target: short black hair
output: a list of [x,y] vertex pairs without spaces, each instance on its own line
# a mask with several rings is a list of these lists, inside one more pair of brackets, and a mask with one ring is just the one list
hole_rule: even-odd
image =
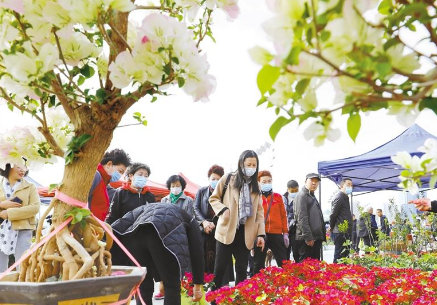
[[299,187],[299,183],[298,185],[297,181],[293,180],[289,180],[291,181],[288,181],[287,186],[288,190],[290,188],[297,188]]
[[[12,167],[10,163],[7,163],[4,170],[0,168],[0,176],[2,176],[6,178],[9,178],[10,170],[11,172]],[[27,170],[24,175],[26,178],[27,174],[28,176],[29,170]],[[27,161],[27,159],[24,160]]]
[[179,175],[171,175],[166,182],[166,185],[169,191],[171,187],[171,183],[173,183],[179,181],[181,185],[182,189],[182,192],[185,188],[187,183],[186,182],[184,178]]
[[347,182],[345,181],[349,181],[353,182],[351,178],[346,178],[348,177],[344,178],[340,181],[340,187],[341,187]]
[[126,168],[125,177],[130,178],[128,177],[130,174],[134,175],[137,171],[141,169],[145,169],[148,173],[148,177],[149,176],[151,175],[151,171],[149,166],[143,163],[137,162],[135,162],[128,166],[127,170]]
[[124,150],[120,149],[113,149],[113,150],[106,152],[103,157],[100,163],[100,164],[104,165],[108,163],[110,161],[112,161],[113,165],[118,165],[122,164],[126,166],[127,167],[132,164],[131,163],[131,159],[127,153]]

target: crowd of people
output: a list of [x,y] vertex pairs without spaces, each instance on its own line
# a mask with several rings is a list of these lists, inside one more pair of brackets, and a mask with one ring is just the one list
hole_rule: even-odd
[[[317,173],[306,174],[304,185],[300,189],[297,180],[289,180],[285,194],[275,193],[272,187],[273,179],[271,172],[259,168],[258,154],[248,149],[239,156],[237,171],[225,174],[223,167],[214,164],[206,171],[209,184],[200,188],[194,198],[185,194],[186,182],[180,175],[171,175],[165,183],[170,193],[158,202],[146,185],[152,169],[146,164],[132,161],[127,153],[119,148],[106,152],[97,168],[88,199],[88,207],[95,216],[111,225],[114,231],[124,245],[142,265],[147,267],[147,276],[139,288],[146,304],[152,304],[152,299],[164,299],[164,304],[180,305],[180,281],[186,270],[193,273],[193,300],[199,300],[203,293],[201,288],[204,272],[214,274],[215,290],[233,281],[237,284],[246,279],[250,268],[249,277],[264,269],[268,250],[272,252],[279,268],[286,259],[299,262],[307,258],[321,259],[322,245],[329,232],[334,242],[334,263],[350,254],[345,240],[351,240],[353,249],[357,250],[360,239],[368,246],[373,246],[377,229],[388,235],[390,230],[386,216],[378,209],[376,218],[371,207],[357,219],[351,212],[349,197],[353,190],[353,180],[345,177],[339,184],[339,190],[332,199],[329,221],[326,226],[320,203],[315,196],[321,179]],[[28,169],[22,166],[8,164],[5,169],[0,171],[0,220],[0,272],[7,270],[9,254],[19,257],[29,248],[40,203],[36,187],[24,179]],[[115,243],[111,250],[113,264],[118,265],[131,265],[130,259]],[[437,211],[437,202],[425,198],[414,202],[419,210]],[[124,175],[122,186],[116,189],[109,186],[109,182],[118,181]],[[154,296],[154,281],[160,283],[160,288]]]

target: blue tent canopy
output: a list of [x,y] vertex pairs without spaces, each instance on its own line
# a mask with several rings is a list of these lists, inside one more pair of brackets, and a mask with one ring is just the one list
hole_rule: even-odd
[[[400,190],[397,185],[400,181],[398,177],[403,168],[392,162],[391,157],[395,155],[400,151],[406,151],[412,155],[416,155],[420,157],[423,153],[416,150],[424,144],[425,140],[429,138],[433,138],[437,139],[437,137],[429,133],[416,124],[415,124],[394,139],[364,154],[343,159],[328,161],[323,161],[318,163],[318,170],[321,175],[328,178],[337,184],[344,178],[348,177],[352,179],[354,184],[354,192],[370,192],[382,190]],[[429,178],[422,180],[422,188],[429,188]]]

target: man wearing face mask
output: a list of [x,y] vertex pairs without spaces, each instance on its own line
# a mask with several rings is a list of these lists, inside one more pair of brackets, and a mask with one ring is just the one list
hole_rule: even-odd
[[97,168],[88,197],[88,207],[95,216],[104,222],[105,220],[109,209],[110,203],[107,186],[110,182],[118,181],[125,171],[127,167],[131,164],[131,160],[128,154],[123,150],[119,149],[115,149],[105,153],[102,160]]
[[294,206],[296,225],[296,238],[299,242],[299,258],[298,262],[300,262],[307,258],[311,258],[319,260],[321,259],[322,242],[326,240],[326,233],[324,221],[320,203],[317,200],[314,193],[317,189],[321,180],[319,175],[315,173],[311,173],[306,176],[305,185],[297,195],[294,200]]
[[[331,204],[330,225],[331,235],[335,245],[334,260],[333,262],[336,263],[341,258],[347,257],[349,254],[349,247],[345,247],[343,244],[352,237],[352,232],[353,220],[351,211],[350,207],[349,196],[352,192],[353,188],[353,181],[349,178],[343,178],[340,183],[340,190],[334,197]],[[343,231],[339,229],[339,224],[345,224],[347,221],[347,231]]]
[[291,251],[293,254],[293,258],[295,262],[299,260],[299,252],[298,245],[296,239],[296,224],[294,215],[293,206],[294,199],[298,193],[299,187],[298,183],[294,180],[290,180],[287,184],[287,191],[284,195],[284,200],[285,208],[287,213],[287,217],[289,233],[289,245],[287,248],[287,259],[291,259],[290,258]]

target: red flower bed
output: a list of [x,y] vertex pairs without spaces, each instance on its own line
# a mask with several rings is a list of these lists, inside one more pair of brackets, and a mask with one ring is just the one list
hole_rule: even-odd
[[283,305],[294,304],[327,304],[415,304],[437,304],[437,271],[427,272],[414,269],[401,269],[381,267],[375,267],[369,270],[359,265],[349,265],[329,264],[315,260],[307,260],[302,263],[297,264],[289,262],[284,264],[283,268],[271,267],[265,269],[250,279],[238,284],[235,288],[226,287],[208,293],[206,297],[207,301],[216,300],[217,304],[247,305],[254,304],[279,304]]

